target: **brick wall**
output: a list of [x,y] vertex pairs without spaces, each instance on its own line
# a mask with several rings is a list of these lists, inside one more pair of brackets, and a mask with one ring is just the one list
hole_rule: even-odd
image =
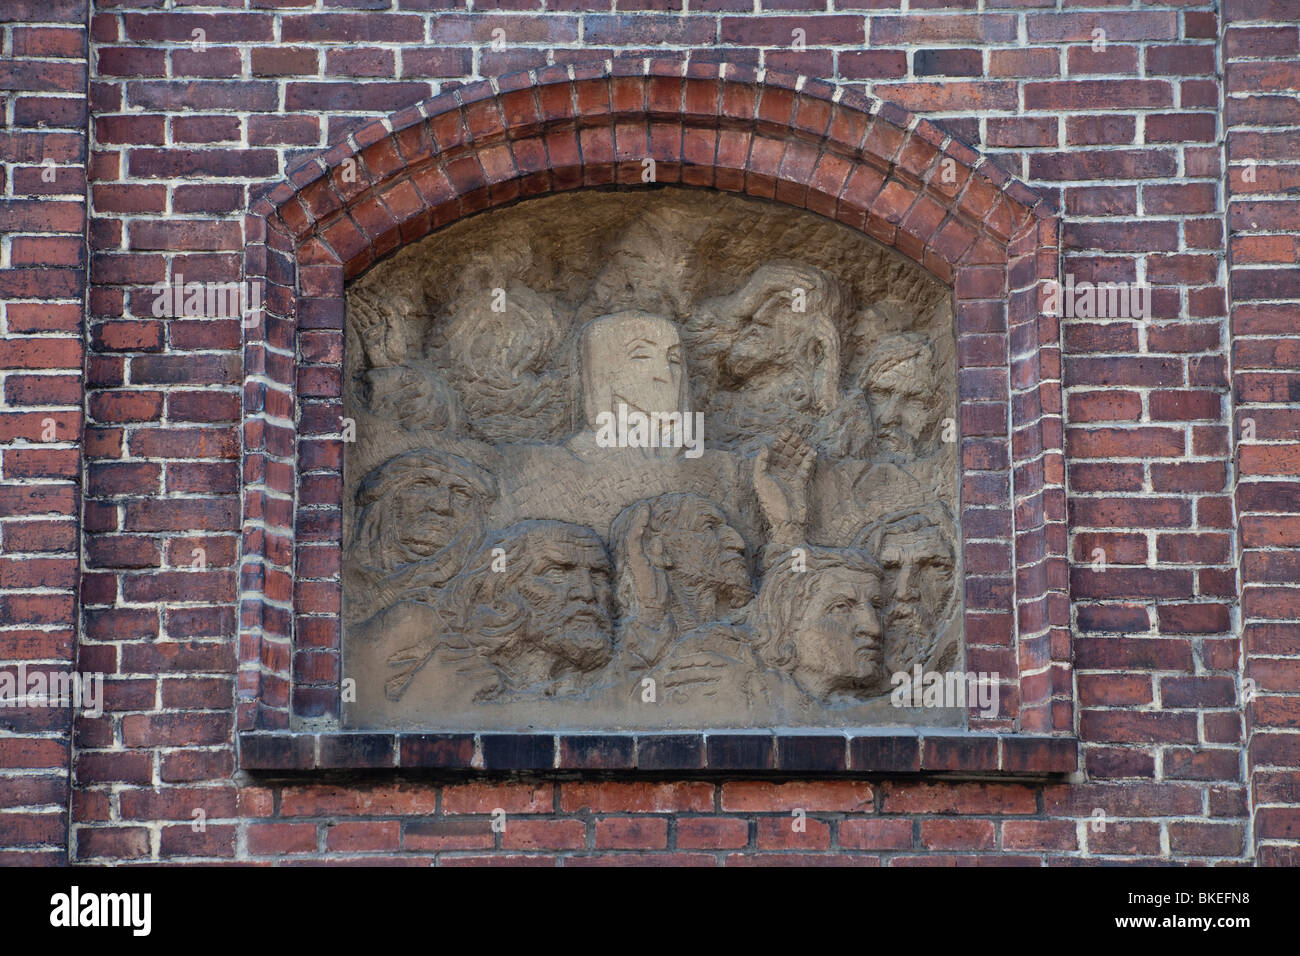
[[[0,659],[35,670],[67,672],[74,664],[78,611],[82,413],[84,396],[82,318],[86,289],[88,54],[85,0],[13,0],[0,15],[0,99],[5,128],[0,137],[0,447]],[[71,715],[61,708],[0,709],[0,864],[64,861],[68,832]]]
[[[72,860],[360,856],[428,863],[528,857],[549,865],[651,850],[661,861],[748,862],[810,856],[825,862],[945,863],[960,859],[1037,863],[1079,858],[1294,862],[1300,826],[1296,805],[1298,653],[1294,522],[1300,510],[1292,415],[1297,211],[1296,26],[1287,0],[1115,4],[1048,0],[758,0],[643,0],[503,0],[466,6],[453,0],[253,0],[158,9],[148,0],[18,2],[4,33],[5,180],[4,313],[0,547],[3,658],[70,662],[80,586],[79,668],[110,675],[103,718],[78,718],[72,749]],[[1064,270],[1080,280],[1146,281],[1155,287],[1150,321],[1062,321],[1077,723],[1084,773],[1076,782],[587,779],[274,781],[237,774],[234,745],[242,359],[239,321],[153,318],[151,283],[239,277],[246,211],[267,184],[371,120],[468,81],[521,69],[641,52],[745,63],[833,80],[924,115],[1045,195],[1063,215]],[[0,804],[19,826],[0,828],[7,855],[58,860],[64,843],[68,738],[64,719],[29,710],[0,720]],[[1231,390],[1254,431],[1233,455]],[[84,469],[77,471],[82,344],[86,347]],[[90,281],[80,338],[78,316],[87,257]],[[504,834],[488,826],[495,807],[509,814]],[[54,441],[40,440],[44,417],[56,418]],[[809,813],[803,832],[789,826],[793,809]],[[54,159],[55,182],[41,180],[41,160]],[[1242,707],[1243,676],[1259,695]]]
[[1300,228],[1300,100],[1300,36],[1294,4],[1269,0],[1232,4],[1224,41],[1225,69],[1224,121],[1226,137],[1233,394],[1235,411],[1242,633],[1246,700],[1247,776],[1254,815],[1254,841],[1261,864],[1299,865],[1300,814],[1296,806],[1300,785],[1300,658],[1300,571],[1295,550],[1300,543],[1298,464],[1300,422],[1295,405],[1300,395],[1300,268]]

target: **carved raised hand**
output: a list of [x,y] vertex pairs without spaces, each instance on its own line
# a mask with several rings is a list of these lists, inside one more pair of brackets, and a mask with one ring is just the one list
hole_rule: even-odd
[[651,515],[649,502],[641,502],[632,514],[629,530],[629,540],[637,545],[628,549],[627,564],[635,587],[638,616],[648,619],[647,624],[655,621],[667,611],[669,597],[668,580],[663,567],[662,544],[656,536],[646,534]]
[[375,307],[370,302],[358,302],[359,307],[354,309],[352,322],[361,340],[369,366],[373,368],[386,368],[401,365],[407,359],[407,342],[403,318],[392,311]]
[[760,506],[770,527],[770,544],[797,544],[803,540],[808,517],[807,486],[816,461],[816,451],[789,428],[783,428],[774,442],[760,450],[753,467],[753,483]]

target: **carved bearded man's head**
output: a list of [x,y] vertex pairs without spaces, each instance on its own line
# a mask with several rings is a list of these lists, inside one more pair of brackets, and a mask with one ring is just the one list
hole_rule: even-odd
[[[716,505],[701,495],[690,493],[670,493],[632,504],[616,518],[610,531],[618,569],[618,596],[625,613],[636,614],[639,602],[630,568],[635,555],[666,576],[669,598],[678,613],[684,612],[690,625],[711,621],[716,615],[736,610],[748,604],[754,596],[749,569],[745,557],[745,542]],[[633,528],[643,528],[638,539],[634,541]]]
[[399,454],[366,474],[356,493],[356,515],[353,534],[344,566],[346,618],[357,623],[401,600],[432,601],[436,591],[459,573],[485,534],[487,511],[496,496],[496,481],[479,467],[457,456],[424,447]]
[[591,529],[560,521],[531,520],[520,522],[489,538],[460,580],[452,598],[463,612],[458,641],[473,649],[501,673],[503,683],[512,688],[544,685],[565,675],[589,673],[606,665],[613,655],[611,566],[604,544]]
[[820,270],[798,263],[777,262],[759,269],[735,296],[734,309],[739,324],[729,349],[722,355],[721,370],[725,378],[741,387],[747,401],[757,409],[773,412],[791,411],[816,417],[829,413],[837,405],[840,368],[840,344],[835,322],[842,305],[837,285]]
[[496,495],[495,480],[476,466],[460,457],[431,449],[416,449],[398,455],[371,471],[362,481],[356,494],[357,530],[353,556],[364,566],[389,571],[414,562],[447,562],[447,578],[458,571],[484,532],[486,510]]
[[906,333],[885,338],[876,346],[863,370],[860,380],[872,414],[877,440],[884,451],[909,456],[928,453],[935,438],[938,425],[937,408],[938,392],[934,378],[934,357],[932,348],[920,334]]
[[887,516],[861,532],[857,544],[875,556],[883,568],[887,606],[885,625],[891,656],[904,671],[908,662],[928,656],[936,639],[955,611],[957,600],[956,563],[952,525],[939,506]]

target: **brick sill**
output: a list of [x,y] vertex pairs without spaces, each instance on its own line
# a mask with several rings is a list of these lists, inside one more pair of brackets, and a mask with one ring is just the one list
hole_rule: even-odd
[[253,732],[239,734],[241,769],[248,771],[316,771],[350,769],[426,769],[480,771],[613,771],[855,773],[975,773],[1002,776],[1036,776],[1068,774],[1079,769],[1076,737],[916,730],[911,732],[892,728],[881,732],[817,734],[747,732],[599,734],[414,733],[337,732],[317,733]]

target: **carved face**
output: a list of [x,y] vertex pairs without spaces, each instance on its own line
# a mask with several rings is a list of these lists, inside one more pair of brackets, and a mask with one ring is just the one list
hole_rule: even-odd
[[935,386],[929,362],[918,359],[898,363],[876,377],[868,386],[867,395],[876,427],[878,441],[888,451],[911,454],[915,452],[931,422],[930,400]]
[[748,568],[745,561],[745,544],[739,533],[727,524],[726,518],[718,508],[703,498],[692,496],[680,503],[672,527],[664,536],[665,559],[672,570],[673,578],[713,586],[724,604],[733,608],[740,608],[753,597]]
[[827,414],[835,405],[838,374],[837,343],[811,331],[813,316],[792,312],[788,296],[773,296],[772,300],[757,311],[740,333],[727,356],[726,366],[732,376],[743,381],[747,399],[765,409],[787,409],[815,415]]
[[938,528],[931,526],[912,531],[886,533],[881,541],[879,560],[885,571],[885,589],[890,604],[886,619],[886,629],[892,643],[913,644],[927,640],[936,622],[946,617],[945,613],[954,596],[955,561],[952,551]]
[[431,469],[414,481],[396,490],[388,505],[392,521],[403,547],[418,558],[430,557],[447,547],[461,530],[477,520],[481,520],[482,502],[471,483],[453,473]]
[[432,573],[421,578],[427,587],[445,580],[459,570],[483,531],[488,502],[494,495],[493,481],[471,463],[430,449],[416,449],[396,456],[372,471],[363,481],[355,499],[361,509],[351,560],[368,568],[392,571],[404,565],[419,564]]
[[612,595],[609,563],[603,548],[594,535],[590,541],[534,537],[521,557],[529,563],[516,584],[520,595],[528,604],[531,612],[527,641],[580,670],[588,670],[606,663],[612,654]]
[[795,623],[794,638],[795,649],[794,676],[820,697],[839,691],[869,693],[883,690],[887,683],[884,665],[883,630],[878,610],[883,603],[881,579],[875,574],[856,569],[835,567],[803,573],[816,574],[808,603]]
[[602,412],[617,412],[620,403],[648,414],[688,410],[685,363],[678,331],[672,322],[646,313],[623,312],[593,320],[583,329],[581,351],[584,406],[588,427],[597,428],[596,417]]

